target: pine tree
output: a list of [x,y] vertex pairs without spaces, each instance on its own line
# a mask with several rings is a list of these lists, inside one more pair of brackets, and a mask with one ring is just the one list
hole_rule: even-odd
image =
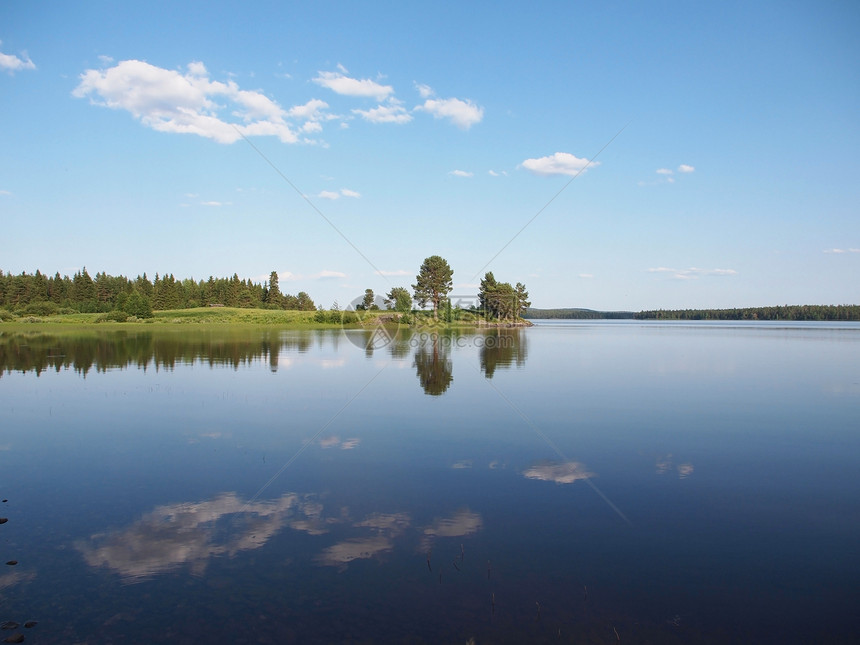
[[453,272],[446,260],[440,256],[434,255],[425,259],[416,278],[416,284],[412,285],[416,299],[422,308],[430,301],[433,305],[434,319],[438,319],[438,312],[441,301],[451,291]]

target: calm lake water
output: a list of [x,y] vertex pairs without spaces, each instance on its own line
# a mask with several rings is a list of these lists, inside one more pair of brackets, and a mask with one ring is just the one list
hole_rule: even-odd
[[0,518],[0,561],[18,561],[0,569],[0,622],[14,621],[32,643],[286,643],[293,642],[520,643],[860,642],[860,326],[852,324],[729,324],[589,321],[539,324],[531,329],[442,336],[400,334],[392,343],[363,332],[261,330],[103,333],[80,336],[0,333]]

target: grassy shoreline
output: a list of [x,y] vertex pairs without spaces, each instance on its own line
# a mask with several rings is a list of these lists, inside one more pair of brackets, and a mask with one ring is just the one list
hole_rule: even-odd
[[[94,313],[59,314],[48,316],[24,316],[0,322],[0,330],[18,331],[40,329],[88,328],[110,330],[137,330],[191,325],[213,327],[238,326],[263,326],[290,329],[331,329],[340,327],[359,329],[388,323],[400,324],[397,313],[390,311],[380,311],[362,312],[359,321],[344,324],[340,322],[320,322],[315,318],[317,311],[278,310],[219,307],[155,311],[152,318],[113,322],[104,320],[104,314]],[[482,320],[434,321],[430,314],[410,314],[413,325],[423,328],[484,328],[498,326],[531,326],[526,320],[515,323],[488,323]]]

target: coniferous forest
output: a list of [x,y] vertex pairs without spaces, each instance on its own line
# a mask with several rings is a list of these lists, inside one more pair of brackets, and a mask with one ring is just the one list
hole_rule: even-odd
[[206,280],[176,279],[173,274],[158,275],[150,280],[145,273],[133,279],[122,276],[111,276],[104,272],[98,273],[92,278],[84,267],[71,277],[57,273],[53,276],[44,275],[38,270],[33,274],[12,275],[0,271],[0,308],[20,314],[47,315],[62,313],[93,313],[119,311],[142,318],[150,317],[153,310],[183,309],[217,305],[229,307],[304,310],[315,310],[315,304],[307,293],[300,291],[297,295],[283,294],[279,289],[277,273],[273,271],[268,281],[259,283],[239,278],[236,273],[230,278],[215,278],[211,276]]

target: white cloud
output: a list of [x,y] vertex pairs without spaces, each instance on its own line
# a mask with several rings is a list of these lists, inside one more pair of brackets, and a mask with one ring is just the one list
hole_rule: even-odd
[[0,196],[11,196],[12,194],[13,193],[7,190],[0,190]]
[[589,273],[581,273],[577,276],[582,279],[590,279],[594,278],[594,275]]
[[678,172],[683,173],[691,173],[695,171],[695,167],[690,165],[685,164],[681,164],[678,168]]
[[860,249],[856,248],[841,249],[839,248],[834,248],[832,249],[828,249],[824,250],[824,253],[833,254],[856,253],[860,253]]
[[600,164],[600,162],[593,162],[589,163],[589,159],[579,158],[570,153],[556,152],[555,154],[545,157],[533,159],[528,159],[522,162],[521,166],[535,174],[545,176],[562,175],[575,176],[583,171],[589,166],[594,167]]
[[488,173],[491,176],[495,177],[502,176],[506,176],[508,175],[507,171],[503,171],[499,172],[493,170],[489,170]]
[[367,110],[353,109],[352,112],[373,123],[391,123],[402,124],[410,122],[413,118],[401,104],[395,99],[391,99],[385,104],[381,104],[374,108]]
[[224,205],[224,203],[217,201],[203,201],[200,205],[215,207],[220,207]]
[[391,271],[381,270],[377,272],[379,274],[383,276],[389,277],[396,276],[405,276],[412,275],[411,273],[405,270],[399,269],[401,270],[397,270]]
[[5,54],[0,51],[0,69],[4,69],[10,74],[14,74],[14,72],[24,70],[32,70],[36,69],[36,66],[25,52],[22,52],[22,58],[11,54]]
[[444,118],[449,120],[460,129],[466,130],[483,119],[484,109],[468,99],[464,101],[456,98],[440,99],[432,99],[428,98],[423,105],[417,106],[414,110],[428,112],[438,119]]
[[730,276],[737,275],[737,271],[732,269],[704,269],[693,267],[686,269],[678,270],[673,268],[663,267],[657,267],[655,268],[649,268],[647,272],[656,273],[672,273],[674,279],[687,280],[697,279],[702,276]]
[[448,173],[449,174],[458,177],[469,178],[467,177],[472,177],[474,173],[466,171],[460,170],[453,170]]
[[341,196],[353,198],[360,198],[361,196],[359,192],[344,188],[339,191],[340,192],[325,190],[321,191],[317,196],[318,198],[333,200],[339,199]]
[[[275,136],[285,143],[296,143],[299,139],[285,120],[290,114],[261,92],[241,90],[233,80],[225,83],[211,80],[203,63],[194,61],[188,65],[186,73],[160,68],[138,60],[125,60],[106,70],[86,70],[72,94],[78,98],[89,97],[93,103],[114,109],[124,109],[148,127],[161,132],[188,133],[212,139],[220,143],[232,143],[245,136]],[[232,116],[239,119],[239,123],[227,122],[218,114],[225,108],[218,101],[232,101]]]
[[329,115],[324,114],[323,111],[329,107],[327,102],[317,99],[312,99],[302,105],[298,105],[291,108],[287,111],[286,115],[291,118],[305,120],[317,121],[324,118],[334,118]]
[[312,81],[341,95],[374,98],[380,102],[395,92],[391,86],[383,85],[369,79],[357,79],[346,76],[346,69],[338,64],[339,72],[326,72],[320,71]]
[[669,169],[663,168],[661,168],[657,170],[656,171],[657,174],[666,175],[672,175],[673,171]]
[[348,277],[346,274],[338,271],[323,270],[319,273],[308,277],[316,279],[344,278]]
[[415,87],[421,97],[425,99],[432,97],[435,93],[432,88],[425,84],[420,84],[416,82]]

